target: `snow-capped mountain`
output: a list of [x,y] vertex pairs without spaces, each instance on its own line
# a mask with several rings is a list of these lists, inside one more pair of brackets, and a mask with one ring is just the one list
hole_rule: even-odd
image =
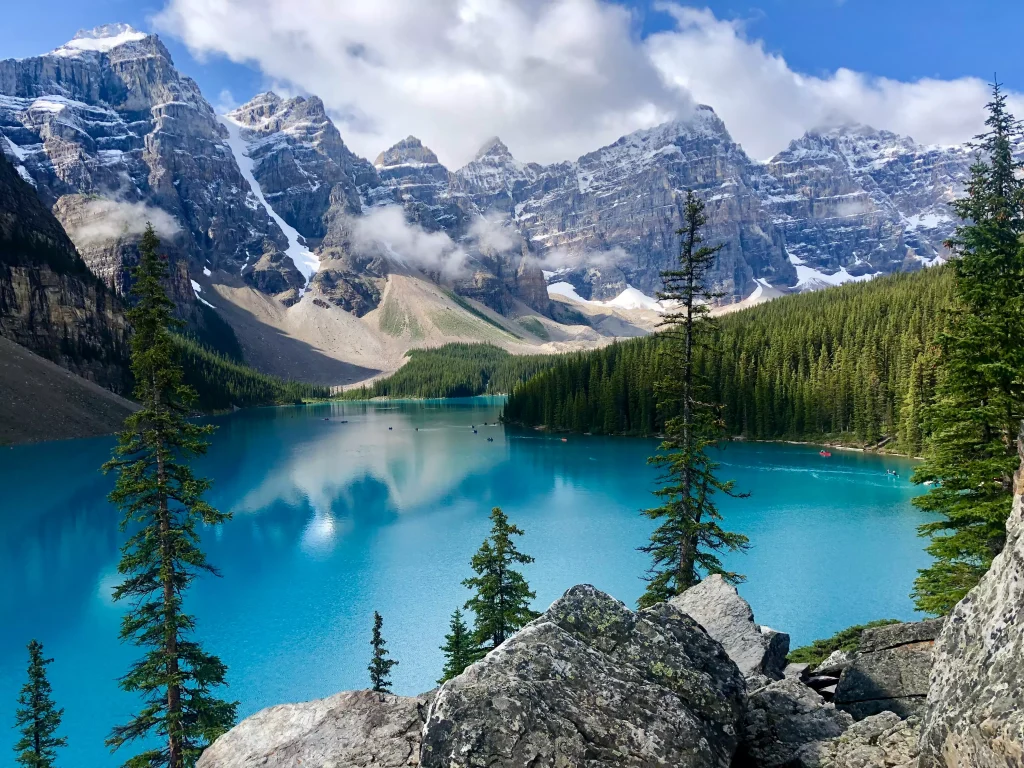
[[463,188],[481,206],[509,212],[562,282],[567,282],[584,299],[611,300],[632,285],[652,297],[660,287],[659,272],[669,266],[676,253],[681,200],[691,188],[708,203],[709,240],[726,243],[715,272],[720,286],[736,302],[757,289],[757,278],[790,289],[813,289],[894,270],[918,268],[946,255],[943,245],[956,223],[948,204],[961,193],[972,157],[963,147],[923,147],[904,137],[858,125],[806,134],[766,164],[754,162],[732,140],[724,124],[709,107],[700,107],[691,117],[636,132],[574,161],[544,167],[517,162],[502,144],[497,152],[486,152],[455,174]]
[[237,272],[246,261],[288,246],[285,236],[250,190],[227,143],[227,133],[194,81],[180,74],[160,40],[123,25],[110,25],[84,32],[51,53],[25,59],[0,61],[0,145],[47,205],[51,206],[92,268],[115,285],[124,284],[123,262],[139,233],[139,221],[151,221],[173,250],[191,258],[193,264]]
[[[67,228],[93,269],[118,285],[140,220],[150,219],[173,249],[191,264],[192,274],[218,269],[291,306],[308,292],[358,315],[378,306],[384,279],[405,262],[382,246],[368,249],[353,235],[355,223],[383,206],[400,206],[406,222],[426,233],[443,233],[466,254],[466,270],[446,282],[455,290],[506,313],[519,301],[545,312],[548,306],[542,266],[586,300],[611,301],[628,290],[650,298],[660,289],[660,273],[675,259],[682,199],[690,188],[708,203],[709,241],[725,243],[715,271],[720,286],[734,302],[748,296],[763,281],[780,288],[812,288],[935,262],[955,224],[948,203],[961,192],[972,156],[965,148],[923,147],[906,138],[860,126],[809,132],[767,163],[751,161],[710,107],[698,107],[690,116],[633,133],[573,161],[544,166],[518,161],[497,137],[487,142],[468,165],[452,173],[418,138],[407,137],[370,162],[350,152],[319,98],[262,95],[219,118],[192,80],[179,74],[160,40],[123,24],[83,32],[48,55],[0,62],[0,148]],[[497,249],[481,231],[480,222],[508,229],[513,238]]]

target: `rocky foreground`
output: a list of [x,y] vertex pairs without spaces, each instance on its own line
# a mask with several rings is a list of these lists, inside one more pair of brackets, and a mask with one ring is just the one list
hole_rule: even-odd
[[866,632],[857,655],[836,654],[816,669],[785,664],[789,637],[756,624],[750,608],[729,585],[715,576],[671,601],[636,612],[589,585],[574,586],[542,615],[493,652],[439,689],[415,698],[349,691],[320,701],[274,707],[251,716],[215,742],[199,760],[199,768],[355,767],[508,768],[632,766],[650,768],[1019,768],[1024,764],[1024,504],[1019,481],[1005,548],[983,580],[945,620],[886,626]]

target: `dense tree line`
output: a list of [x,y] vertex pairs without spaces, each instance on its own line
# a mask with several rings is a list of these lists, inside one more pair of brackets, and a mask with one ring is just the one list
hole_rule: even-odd
[[919,530],[931,539],[927,549],[935,560],[919,574],[913,594],[920,611],[945,615],[976,585],[1006,544],[1006,522],[1011,510],[1016,472],[1020,465],[1017,442],[1024,413],[1024,166],[1014,158],[1014,148],[1024,137],[1021,125],[1007,110],[1006,97],[996,83],[988,109],[987,130],[974,146],[979,150],[965,196],[952,205],[961,221],[949,243],[956,257],[950,263],[954,300],[949,315],[950,320],[937,339],[942,374],[937,390],[923,411],[931,436],[925,462],[914,471],[914,482],[930,484],[929,492],[914,499],[915,505],[940,517]]
[[555,357],[548,355],[517,356],[491,344],[475,344],[453,343],[436,348],[411,350],[408,354],[408,362],[395,373],[368,386],[346,391],[342,397],[346,399],[367,399],[375,397],[425,398],[466,397],[487,394],[505,394],[512,391],[517,385],[554,364]]
[[[923,408],[935,391],[937,375],[935,337],[947,320],[953,282],[946,267],[785,297],[721,318],[713,349],[698,349],[698,370],[709,377],[712,400],[722,404],[727,432],[755,439],[832,439],[870,445],[890,437],[903,452],[917,454],[923,441]],[[660,434],[671,412],[657,410],[654,383],[663,377],[660,335],[615,344],[601,350],[560,357],[554,365],[515,389],[503,412],[507,422],[594,433],[643,435]]]
[[329,397],[329,388],[298,382],[284,380],[262,373],[210,350],[189,337],[175,335],[174,340],[177,357],[184,371],[184,382],[197,393],[196,407],[203,412],[223,411],[235,407],[248,407],[299,402],[305,399]]

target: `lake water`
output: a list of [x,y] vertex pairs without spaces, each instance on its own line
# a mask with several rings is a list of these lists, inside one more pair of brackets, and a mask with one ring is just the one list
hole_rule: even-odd
[[[463,401],[377,404],[353,403],[246,411],[215,420],[220,428],[198,470],[215,480],[209,501],[235,518],[204,537],[204,547],[224,577],[202,579],[188,597],[203,643],[229,665],[229,696],[239,700],[242,717],[271,704],[321,697],[345,689],[366,687],[372,612],[380,610],[393,659],[395,693],[412,694],[432,688],[443,664],[440,651],[449,616],[468,596],[460,581],[470,574],[468,561],[487,533],[490,507],[500,505],[525,532],[520,548],[537,559],[525,569],[541,610],[575,583],[589,582],[632,605],[642,591],[646,556],[638,552],[653,526],[637,512],[651,503],[656,471],[644,463],[656,444],[653,440],[572,436],[567,440],[493,426],[502,404],[492,398]],[[111,757],[101,743],[113,724],[123,722],[137,702],[115,685],[136,651],[116,640],[122,608],[111,601],[120,544],[119,515],[104,499],[112,481],[96,470],[109,455],[113,440],[105,438],[0,449],[0,755],[10,755],[16,694],[25,677],[26,642],[37,637],[55,660],[50,669],[56,702],[66,709],[63,732],[71,741],[60,762],[77,766],[117,766],[130,752]],[[839,450],[826,460],[811,446],[732,443],[721,452],[722,472],[751,497],[721,503],[727,527],[750,536],[751,551],[725,560],[750,580],[740,588],[761,623],[789,632],[796,646],[853,624],[884,617],[915,618],[908,594],[917,569],[928,561],[914,529],[926,518],[911,506],[910,461]]]

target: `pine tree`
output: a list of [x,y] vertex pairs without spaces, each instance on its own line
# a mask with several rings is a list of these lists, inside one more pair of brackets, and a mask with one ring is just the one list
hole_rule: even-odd
[[379,693],[390,693],[392,684],[390,678],[391,669],[400,662],[396,660],[385,658],[390,654],[385,647],[386,642],[383,638],[381,630],[383,622],[381,615],[375,611],[371,643],[373,654],[368,669],[370,675],[372,690]]
[[710,288],[708,274],[722,245],[711,247],[703,245],[702,230],[706,222],[703,202],[689,190],[684,206],[679,269],[662,272],[665,289],[658,296],[674,308],[664,316],[661,347],[664,375],[656,387],[659,407],[675,414],[665,421],[665,437],[651,463],[665,469],[661,487],[655,493],[663,505],[645,511],[646,516],[661,523],[651,536],[650,544],[640,548],[654,560],[648,573],[648,585],[639,602],[643,608],[679,594],[700,581],[701,573],[720,574],[734,583],[742,579],[738,574],[726,571],[716,553],[725,550],[741,550],[747,547],[747,537],[721,529],[721,516],[712,498],[715,493],[734,495],[732,482],[717,479],[718,464],[710,458],[707,451],[723,437],[724,429],[720,405],[712,401],[709,382],[696,365],[697,354],[715,355],[715,325],[710,313],[710,304],[722,295]]
[[445,657],[445,663],[442,673],[442,677],[437,681],[439,685],[460,674],[470,665],[481,657],[478,645],[474,643],[472,635],[464,620],[461,610],[455,609],[450,620],[450,631],[445,637],[445,643],[441,648]]
[[158,253],[159,243],[150,225],[141,240],[139,265],[132,270],[132,308],[126,313],[133,330],[131,341],[132,370],[136,384],[134,394],[141,408],[127,418],[112,459],[103,466],[105,471],[117,471],[117,481],[109,499],[123,511],[121,529],[133,531],[123,547],[118,570],[125,580],[113,591],[115,601],[129,600],[130,609],[123,619],[120,636],[145,650],[119,683],[123,691],[142,694],[143,708],[126,724],[115,728],[106,743],[114,750],[138,739],[158,736],[163,743],[145,750],[125,763],[131,768],[192,767],[205,747],[234,723],[237,705],[215,697],[211,690],[225,683],[226,666],[217,657],[205,652],[194,638],[195,619],[183,611],[183,596],[192,581],[202,573],[216,573],[199,547],[199,525],[217,525],[230,518],[202,500],[210,481],[194,476],[187,461],[206,452],[211,428],[188,421],[195,392],[182,383],[182,372],[174,353],[172,304],[162,285],[168,269]]
[[499,646],[510,636],[539,614],[530,609],[529,602],[536,596],[521,573],[514,569],[514,565],[532,563],[535,559],[518,551],[511,536],[522,536],[524,532],[509,521],[507,517],[498,506],[491,511],[492,528],[489,536],[471,560],[471,567],[477,575],[462,582],[476,593],[463,607],[475,611],[473,642],[490,650]]
[[1015,441],[1024,411],[1024,181],[1021,177],[1022,164],[1014,160],[1013,145],[1021,136],[1020,125],[1006,109],[1006,97],[995,83],[986,121],[989,131],[978,137],[979,159],[973,167],[966,197],[953,205],[963,222],[951,240],[955,303],[947,330],[939,336],[941,381],[934,403],[926,411],[932,434],[927,461],[916,469],[914,481],[934,483],[928,493],[913,502],[922,509],[941,514],[941,519],[921,527],[921,534],[932,538],[927,549],[936,562],[920,572],[913,594],[919,609],[932,614],[946,614],[981,578],[1005,543],[1005,523],[1011,508],[1014,472],[1019,463]]
[[42,644],[33,639],[28,646],[29,655],[28,682],[22,687],[18,701],[19,707],[16,711],[16,728],[20,729],[21,737],[13,747],[17,754],[15,761],[26,768],[53,768],[58,749],[67,745],[67,738],[54,735],[60,727],[64,709],[57,709],[52,698],[52,690],[46,674],[46,667],[54,660],[44,658]]

